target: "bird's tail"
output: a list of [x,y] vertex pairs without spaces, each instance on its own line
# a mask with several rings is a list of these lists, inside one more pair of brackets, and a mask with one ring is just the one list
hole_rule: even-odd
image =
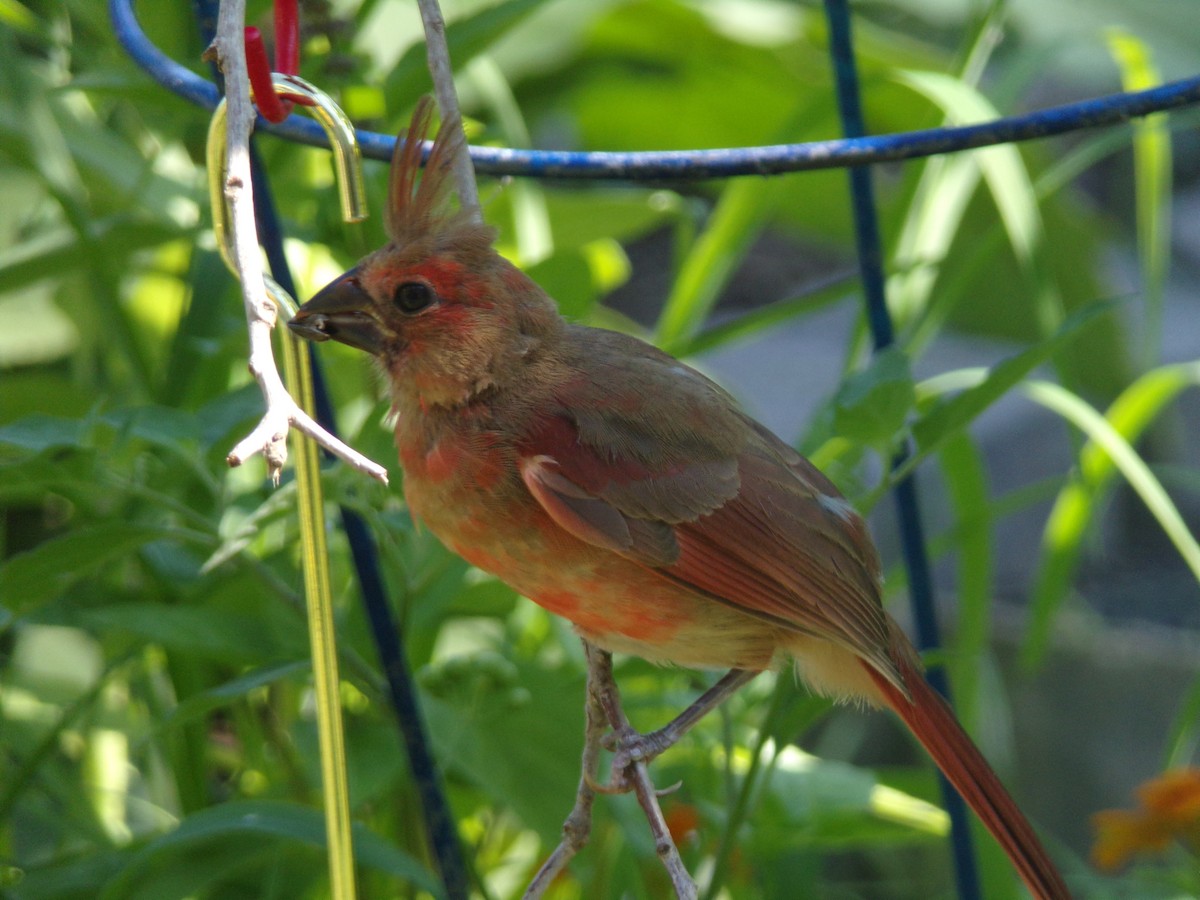
[[930,685],[915,667],[905,663],[901,668],[910,697],[872,667],[863,663],[887,703],[904,721],[950,781],[1005,851],[1033,896],[1042,900],[1069,900],[1070,895],[1062,878],[1030,825],[981,753],[963,729],[947,703]]

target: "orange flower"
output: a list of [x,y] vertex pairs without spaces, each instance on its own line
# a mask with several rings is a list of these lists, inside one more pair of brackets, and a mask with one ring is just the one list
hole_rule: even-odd
[[664,816],[671,838],[678,845],[694,839],[700,826],[700,817],[699,812],[695,806],[685,803],[678,803],[673,805],[666,812]]
[[1167,772],[1158,778],[1147,782],[1138,789],[1138,796],[1146,810],[1165,822],[1170,822],[1185,827],[1200,821],[1200,768],[1187,768]]
[[1164,852],[1174,839],[1182,839],[1196,847],[1200,833],[1200,769],[1189,768],[1170,771],[1138,787],[1139,808],[1132,810],[1107,810],[1094,814],[1092,821],[1097,836],[1092,851],[1092,862],[1101,870],[1112,871],[1125,865],[1137,855]]
[[1140,853],[1161,852],[1169,846],[1173,834],[1163,824],[1143,811],[1107,810],[1096,813],[1091,820],[1097,837],[1092,849],[1092,861],[1097,868],[1106,871],[1114,871],[1126,865],[1132,858]]

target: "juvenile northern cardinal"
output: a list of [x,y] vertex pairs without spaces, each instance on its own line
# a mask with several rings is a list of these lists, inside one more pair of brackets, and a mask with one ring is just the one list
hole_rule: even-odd
[[1003,847],[1031,892],[1041,898],[1067,898],[1067,888],[1030,826],[944,701],[925,681],[917,652],[881,604],[879,560],[861,517],[817,468],[743,412],[725,391],[690,367],[630,336],[566,323],[542,289],[493,250],[493,230],[448,209],[451,161],[462,145],[461,129],[441,127],[422,179],[417,176],[431,107],[422,101],[393,158],[387,226],[391,241],[306,302],[288,325],[305,338],[343,342],[376,355],[389,379],[405,493],[411,511],[454,551],[573,624],[583,637],[602,648],[684,666],[758,671],[792,661],[812,689],[835,698],[888,707],[901,717]]

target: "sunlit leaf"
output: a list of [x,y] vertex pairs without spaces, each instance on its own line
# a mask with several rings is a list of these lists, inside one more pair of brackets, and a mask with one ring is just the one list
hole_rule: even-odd
[[[101,900],[122,900],[155,896],[149,892],[154,882],[156,868],[174,857],[202,847],[221,856],[238,855],[251,859],[261,855],[266,841],[290,841],[317,848],[325,845],[324,817],[320,810],[296,804],[264,801],[238,801],[224,803],[195,813],[181,821],[177,828],[138,851],[117,877],[107,882],[96,895]],[[440,896],[440,888],[432,873],[413,858],[358,824],[353,835],[356,862],[377,869],[413,886]],[[194,888],[202,888],[207,882],[203,868],[191,870]]]
[[[446,38],[455,66],[462,66],[492,45],[508,31],[517,25],[546,0],[507,0],[483,8],[472,15],[451,21],[446,28]],[[385,92],[389,97],[410,99],[429,89],[430,84],[424,42],[417,42],[412,45],[392,68],[385,83]]]
[[[1172,150],[1167,113],[1160,113],[1136,119],[1133,123],[1133,147],[1138,249],[1142,272],[1145,313],[1143,336],[1143,361],[1146,366],[1156,364],[1161,346],[1165,283],[1170,255],[1170,226],[1172,203]],[[1146,90],[1160,85],[1161,77],[1154,63],[1151,48],[1143,41],[1121,29],[1113,28],[1108,31],[1109,48],[1121,69],[1122,85],[1126,91]]]
[[743,178],[731,181],[724,189],[703,232],[684,261],[657,325],[655,341],[670,352],[687,354],[690,340],[700,331],[720,292],[765,224],[776,195],[770,180],[763,178]]

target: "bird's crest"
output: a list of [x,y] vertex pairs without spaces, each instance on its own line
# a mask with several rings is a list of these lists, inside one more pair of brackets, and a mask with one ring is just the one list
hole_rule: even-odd
[[433,102],[429,96],[424,96],[417,103],[409,126],[397,140],[392,159],[389,188],[389,203],[385,225],[388,233],[394,243],[405,244],[445,224],[449,215],[447,210],[452,186],[452,165],[465,140],[461,127],[452,122],[443,122],[434,141],[422,177],[418,177],[424,144],[431,125]]

